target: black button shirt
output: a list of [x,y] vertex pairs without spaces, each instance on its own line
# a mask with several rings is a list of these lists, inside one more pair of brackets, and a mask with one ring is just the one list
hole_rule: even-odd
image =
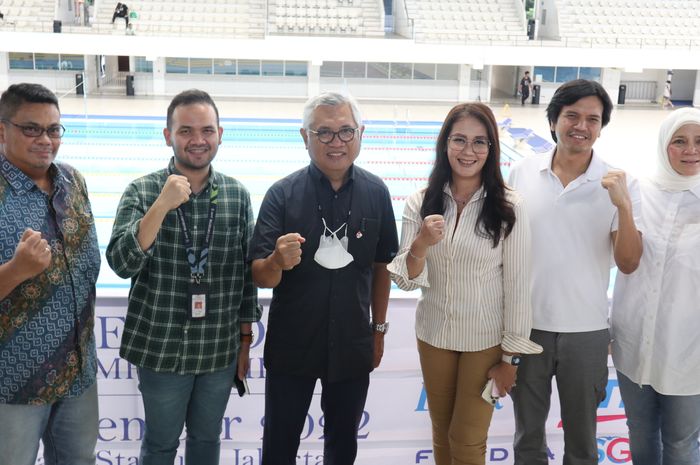
[[[248,260],[263,259],[272,254],[278,237],[295,231],[307,239],[302,245],[302,262],[291,270],[283,272],[281,281],[273,291],[264,353],[265,367],[279,373],[326,378],[331,382],[356,377],[371,371],[373,358],[373,332],[370,327],[373,263],[389,263],[397,253],[398,243],[395,218],[388,189],[380,178],[356,166],[351,167],[348,179],[336,193],[332,188],[329,181],[312,162],[308,167],[291,174],[273,185],[268,191],[261,206],[250,247]],[[348,250],[354,260],[342,269],[330,270],[322,267],[313,259],[324,231],[322,217],[331,230],[335,230],[347,221]],[[344,227],[337,234],[340,239],[346,234]]]

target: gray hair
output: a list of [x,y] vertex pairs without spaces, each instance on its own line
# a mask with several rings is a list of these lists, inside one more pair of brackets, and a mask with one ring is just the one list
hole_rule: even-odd
[[362,124],[361,114],[356,101],[352,97],[338,93],[332,92],[325,92],[317,96],[313,97],[306,102],[303,113],[303,128],[307,130],[310,128],[313,112],[320,106],[326,105],[331,106],[340,106],[346,104],[350,106],[354,120],[359,128]]

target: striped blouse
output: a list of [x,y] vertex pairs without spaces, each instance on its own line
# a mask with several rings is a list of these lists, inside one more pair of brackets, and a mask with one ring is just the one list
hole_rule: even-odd
[[510,235],[495,247],[489,237],[475,233],[475,224],[484,201],[485,191],[481,187],[464,208],[457,224],[457,205],[447,184],[444,191],[449,200],[444,214],[446,235],[443,240],[428,249],[425,268],[417,277],[409,281],[406,260],[410,247],[422,224],[420,210],[424,195],[423,190],[414,193],[407,200],[403,216],[400,252],[389,266],[393,281],[403,290],[422,289],[416,312],[416,331],[418,339],[438,348],[459,351],[478,351],[500,345],[504,351],[518,353],[540,353],[543,348],[529,340],[532,323],[532,313],[530,293],[531,276],[530,227],[522,200],[515,192],[508,191],[508,198],[513,204],[517,220]]

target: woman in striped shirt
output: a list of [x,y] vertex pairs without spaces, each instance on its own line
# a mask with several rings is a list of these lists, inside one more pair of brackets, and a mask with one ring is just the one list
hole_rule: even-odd
[[493,408],[480,395],[488,379],[492,379],[500,397],[506,395],[515,383],[519,354],[540,353],[542,348],[529,340],[531,325],[530,284],[530,249],[529,226],[522,200],[504,184],[499,164],[500,151],[496,121],[490,109],[481,103],[458,104],[449,112],[439,134],[436,146],[436,159],[427,186],[409,197],[404,210],[400,253],[389,266],[394,281],[403,290],[422,289],[416,312],[416,329],[420,359],[433,430],[433,448],[436,465],[485,463],[486,441]]

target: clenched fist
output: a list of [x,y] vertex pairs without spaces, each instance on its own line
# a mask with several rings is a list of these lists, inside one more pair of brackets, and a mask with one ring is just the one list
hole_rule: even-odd
[[418,239],[426,246],[431,246],[436,244],[444,238],[444,230],[445,224],[444,217],[441,215],[435,214],[426,216],[422,224],[418,234]]
[[191,194],[191,189],[190,184],[186,177],[180,175],[172,174],[167,179],[156,201],[169,211],[174,209],[187,202]]
[[41,233],[28,228],[24,232],[17,246],[12,261],[16,264],[18,272],[22,274],[24,279],[28,279],[33,277],[44,271],[50,264],[52,256],[51,250],[46,240],[41,237]]
[[625,207],[629,207],[631,204],[629,193],[627,187],[625,172],[620,170],[610,170],[607,174],[603,176],[601,183],[603,188],[607,189],[612,203],[614,205],[618,208]]
[[289,233],[278,238],[276,242],[273,260],[282,270],[290,270],[300,263],[302,254],[301,245],[306,240],[299,233]]

